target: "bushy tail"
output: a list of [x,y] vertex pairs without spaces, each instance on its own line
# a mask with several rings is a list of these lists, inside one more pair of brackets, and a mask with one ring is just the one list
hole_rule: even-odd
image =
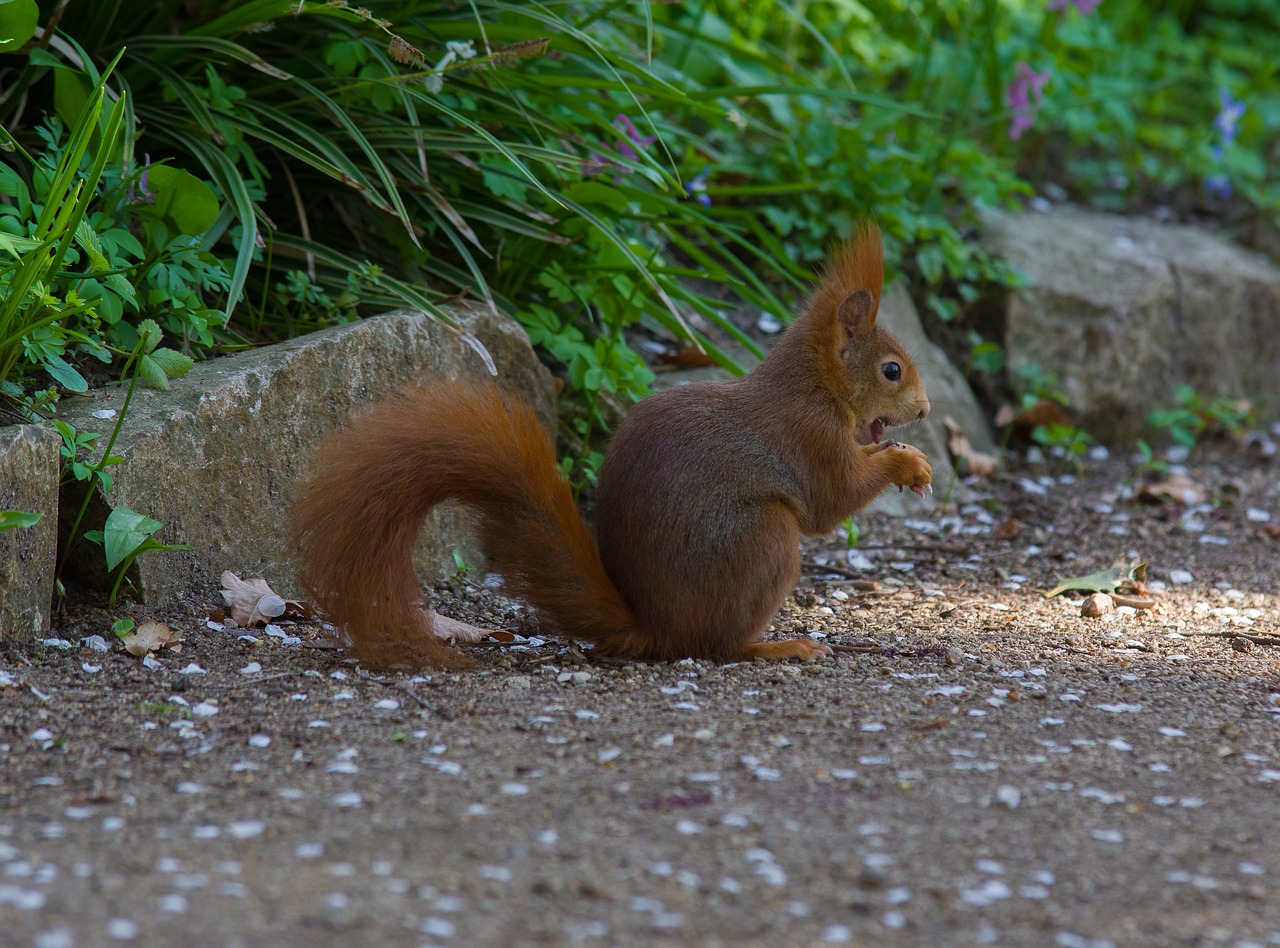
[[432,387],[406,389],[357,416],[347,429],[329,438],[322,447],[315,476],[305,485],[291,512],[291,534],[307,591],[349,635],[357,655],[371,663],[458,667],[466,661],[434,635],[418,601],[422,593],[412,563],[412,550],[426,515],[438,504],[452,498],[476,512],[482,546],[511,594],[524,598],[562,633],[593,642],[626,639],[633,620],[603,568],[597,548],[556,468],[554,446],[531,408],[505,397],[491,384],[450,383]]

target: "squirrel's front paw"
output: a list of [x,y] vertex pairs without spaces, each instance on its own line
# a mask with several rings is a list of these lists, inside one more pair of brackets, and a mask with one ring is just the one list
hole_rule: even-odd
[[895,463],[891,482],[901,490],[907,488],[921,497],[927,492],[932,494],[931,479],[932,471],[925,454],[914,446],[895,443],[887,454]]

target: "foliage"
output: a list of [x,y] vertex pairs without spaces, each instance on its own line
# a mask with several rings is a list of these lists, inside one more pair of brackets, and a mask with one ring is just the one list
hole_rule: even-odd
[[164,371],[163,366],[147,365],[157,355],[155,341],[160,333],[152,321],[144,321],[141,327],[142,333],[124,367],[126,374],[132,369],[127,390],[110,437],[95,462],[90,463],[88,456],[97,449],[99,434],[78,432],[73,426],[59,419],[51,422],[62,437],[63,476],[85,482],[84,497],[64,541],[57,568],[59,578],[75,542],[80,538],[103,544],[108,573],[120,567],[110,595],[111,605],[115,604],[120,586],[134,560],[141,553],[153,550],[190,550],[186,544],[164,545],[151,538],[164,524],[123,507],[112,509],[103,531],[78,532],[95,492],[109,493],[115,483],[106,468],[120,463],[125,459],[111,453],[129,409],[138,381],[151,373]]
[[1188,384],[1180,384],[1175,389],[1176,407],[1156,410],[1149,414],[1149,423],[1155,429],[1166,434],[1175,443],[1189,449],[1194,448],[1200,435],[1208,430],[1220,431],[1238,437],[1257,419],[1252,404],[1219,397],[1205,399]]
[[1088,432],[1068,423],[1055,422],[1044,425],[1038,425],[1032,430],[1031,437],[1033,441],[1047,449],[1052,456],[1059,457],[1078,463],[1081,458],[1096,441]]
[[[6,391],[34,412],[95,376],[120,378],[141,337],[154,340],[131,367],[154,385],[190,364],[164,352],[195,358],[406,305],[443,316],[442,302],[461,294],[518,317],[567,382],[569,430],[580,457],[566,465],[589,477],[615,404],[642,396],[651,376],[626,339],[637,333],[690,339],[695,325],[753,348],[726,313],[744,307],[784,316],[832,242],[851,235],[863,214],[879,220],[891,268],[905,271],[929,318],[949,323],[992,282],[1012,286],[1020,278],[971,241],[986,209],[1017,206],[1037,191],[1121,208],[1170,200],[1179,207],[1277,212],[1280,192],[1264,161],[1280,123],[1280,13],[1246,0],[1111,1],[903,0],[702,0],[686,3],[477,0],[463,5],[387,0],[370,11],[343,0],[105,0],[68,4],[11,0],[1,11],[0,72],[0,144],[16,149],[0,177],[0,373]],[[978,340],[971,351],[976,371],[999,371],[1002,354]]]
[[181,551],[191,549],[188,544],[163,544],[154,539],[154,534],[164,527],[162,523],[125,507],[116,507],[109,513],[103,531],[89,531],[84,534],[85,539],[103,545],[108,573],[116,570],[116,578],[110,593],[109,601],[112,606],[116,604],[120,587],[135,559],[144,552],[155,551]]
[[[158,236],[169,245],[155,256],[139,286],[124,275],[136,267],[129,258],[142,258],[143,246],[128,227],[126,183],[109,163],[128,110],[127,96],[120,96],[105,115],[105,87],[114,63],[100,77],[78,113],[67,141],[63,141],[61,121],[55,116],[36,130],[45,147],[37,159],[0,129],[0,142],[7,140],[27,160],[26,176],[0,164],[0,193],[13,199],[0,209],[0,307],[0,375],[7,395],[22,399],[22,385],[38,367],[65,391],[84,393],[89,383],[72,360],[77,355],[105,362],[135,347],[141,333],[150,337],[142,362],[146,383],[159,388],[191,367],[190,357],[160,345],[161,333],[153,319],[132,325],[121,320],[126,308],[137,310],[140,290],[168,308],[170,329],[181,322],[181,301],[172,291],[179,281],[168,276],[184,255],[194,257],[195,252],[164,236],[175,212],[152,213],[149,227],[140,227],[151,245]],[[157,207],[170,208],[179,204],[186,184],[174,185],[157,180]],[[45,405],[48,391],[27,395],[24,406],[33,414]]]

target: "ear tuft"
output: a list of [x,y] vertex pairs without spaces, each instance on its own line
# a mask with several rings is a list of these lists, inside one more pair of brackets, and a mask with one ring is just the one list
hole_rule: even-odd
[[874,326],[876,313],[875,299],[868,289],[859,289],[841,303],[837,310],[837,317],[847,333],[851,336],[864,333]]

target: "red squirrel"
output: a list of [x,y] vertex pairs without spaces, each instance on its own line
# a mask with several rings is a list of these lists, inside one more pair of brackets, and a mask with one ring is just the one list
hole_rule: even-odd
[[600,471],[595,496],[596,537],[589,532],[557,467],[554,445],[533,411],[489,382],[446,382],[403,390],[365,412],[322,446],[316,475],[304,486],[292,510],[291,533],[307,591],[346,633],[357,657],[372,664],[463,668],[470,661],[436,634],[432,614],[422,609],[411,553],[425,516],[440,502],[453,500],[474,511],[481,545],[508,592],[527,601],[549,628],[595,645],[595,654],[624,659],[673,661],[688,657],[717,660],[815,658],[831,650],[810,638],[763,642],[768,625],[800,575],[799,537],[825,534],[892,484],[924,494],[933,473],[921,450],[883,438],[885,429],[925,418],[930,405],[916,368],[899,342],[876,322],[884,276],[879,230],[868,224],[854,243],[839,250],[803,311],[757,369],[742,378],[677,386],[642,400],[616,429]]

